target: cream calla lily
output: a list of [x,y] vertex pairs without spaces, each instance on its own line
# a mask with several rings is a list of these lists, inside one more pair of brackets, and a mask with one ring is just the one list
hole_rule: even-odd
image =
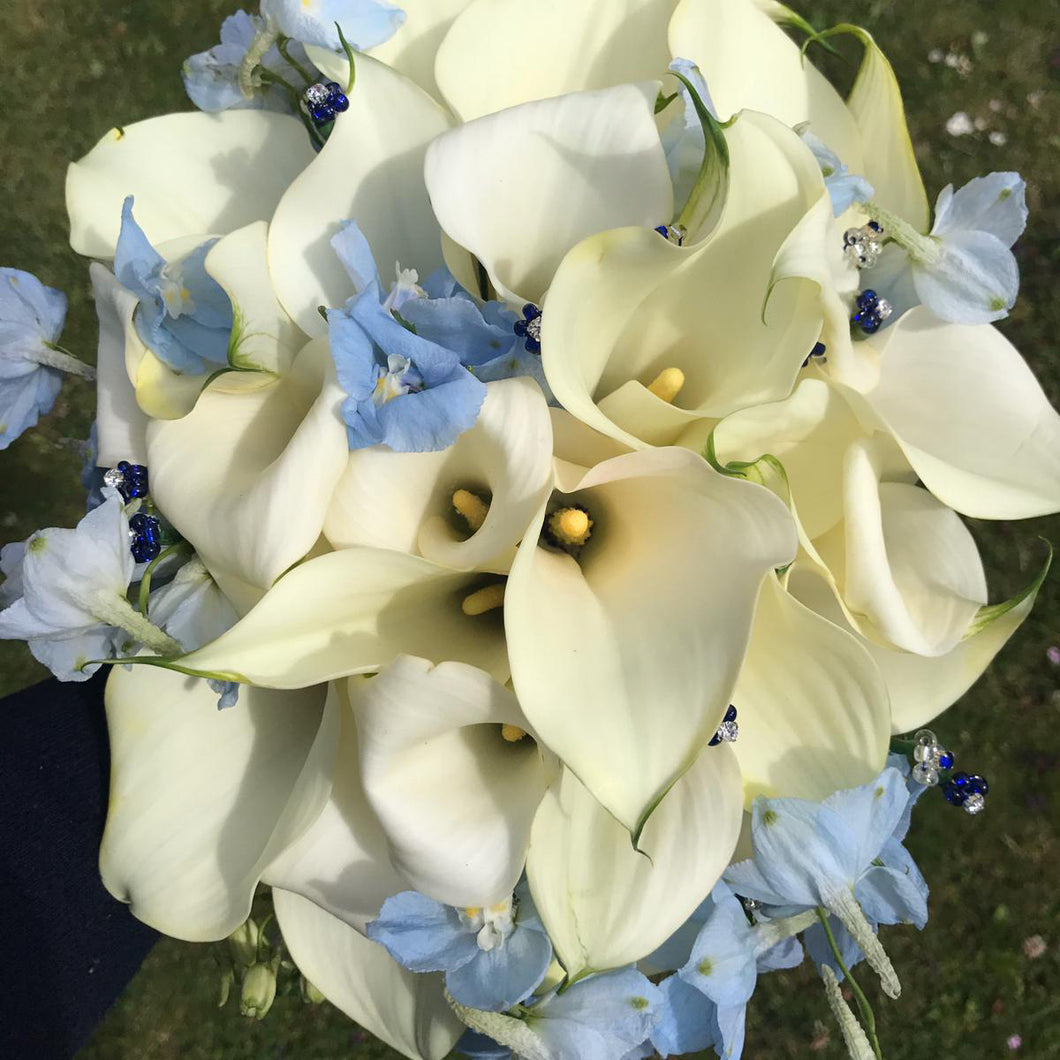
[[513,694],[483,671],[451,661],[434,666],[425,660],[407,656],[397,659],[373,679],[351,678],[350,695],[358,730],[361,772],[368,800],[379,817],[389,845],[391,861],[412,888],[444,904],[461,907],[489,905],[509,899],[523,870],[531,826],[553,770],[528,731],[530,727]]
[[149,667],[135,667],[129,672],[115,668],[108,681],[106,699],[112,766],[110,804],[99,860],[104,884],[115,897],[130,904],[134,915],[166,934],[194,942],[222,939],[247,918],[256,886],[266,866],[313,821],[324,801],[334,735],[323,709],[323,689],[311,688],[281,693],[244,688],[237,708],[218,712],[216,695],[201,681]]
[[312,824],[271,862],[262,874],[263,883],[297,894],[361,933],[367,922],[377,916],[384,900],[410,886],[391,864],[384,832],[366,797],[360,770],[357,729],[350,703],[345,679],[328,685],[327,711],[332,743],[326,764],[327,798]]
[[206,231],[222,235],[271,216],[288,187],[314,157],[303,125],[294,118],[262,110],[230,110],[215,114],[198,112],[169,114],[112,130],[82,159],[68,168],[66,194],[73,248],[80,254],[107,259],[113,256],[120,228],[123,202],[128,195],[136,196],[136,219],[154,245]]
[[312,336],[325,334],[326,325],[318,313],[318,306],[340,307],[354,292],[353,284],[330,244],[344,220],[355,220],[381,263],[399,262],[425,276],[443,264],[438,225],[433,216],[424,183],[423,162],[428,143],[451,125],[446,113],[421,88],[383,64],[362,55],[357,59],[357,79],[348,110],[335,125],[328,141],[314,161],[287,190],[276,209],[269,230],[269,269],[279,301],[304,332]]
[[763,577],[773,568],[791,562],[797,546],[795,526],[785,506],[766,489],[717,474],[695,454],[678,448],[636,452],[599,464],[582,478],[576,492],[557,496],[549,507],[583,506],[592,522],[592,535],[579,558],[538,544],[544,512],[530,529],[514,562],[505,597],[505,623],[515,688],[524,712],[547,746],[557,753],[592,793],[631,833],[638,833],[658,803],[712,737],[727,706],[748,641],[755,599]]
[[1027,518],[1060,511],[1060,418],[1017,349],[992,325],[967,326],[943,323],[924,307],[912,310],[871,342],[879,354],[878,381],[863,393],[872,413],[892,434],[927,487],[944,502],[967,516],[996,519]]
[[658,77],[666,71],[670,60],[665,28],[676,0],[595,0],[590,4],[572,4],[565,0],[538,0],[531,6],[520,0],[473,0],[456,20],[439,48],[435,72],[440,89],[452,110],[465,122],[526,102]]
[[302,974],[351,1019],[411,1060],[443,1060],[451,1051],[465,1029],[445,1001],[441,976],[413,974],[398,965],[386,950],[302,896],[277,888],[273,893],[275,913],[284,941]]
[[439,137],[427,152],[426,179],[435,213],[447,236],[479,258],[497,290],[512,303],[540,303],[564,254],[590,234],[625,225],[655,226],[673,215],[673,195],[667,164],[653,115],[658,81],[534,101],[472,121]]
[[725,744],[705,749],[663,800],[640,837],[640,853],[631,846],[628,833],[566,768],[546,795],[533,825],[527,871],[533,898],[565,971],[571,978],[636,962],[658,947],[683,924],[715,884],[732,857],[741,828],[742,804],[739,768],[731,749]]
[[[818,282],[795,276],[770,284],[774,260],[784,242],[810,209],[828,198],[818,164],[796,134],[771,117],[744,111],[725,133],[730,155],[729,194],[718,226],[707,239],[685,248],[674,246],[648,229],[609,231],[584,241],[565,258],[552,284],[543,320],[542,357],[548,380],[560,404],[589,425],[630,445],[672,444],[698,419],[722,417],[738,408],[786,397],[823,326]],[[673,367],[681,369],[685,383],[671,403],[660,398],[648,387],[662,370]]]
[[436,662],[455,659],[486,670],[502,681],[509,677],[500,612],[465,614],[461,603],[484,584],[483,576],[443,568],[424,559],[391,550],[355,547],[309,559],[281,578],[244,619],[216,641],[179,660],[179,664],[196,671],[220,672],[266,687],[297,688],[355,674],[376,672],[400,654],[415,654]]
[[343,398],[325,345],[312,343],[298,357],[290,373],[281,380],[253,373],[256,388],[243,392],[226,392],[209,387],[189,414],[180,420],[152,422],[148,431],[148,452],[152,475],[152,492],[161,510],[194,547],[213,574],[231,576],[263,590],[313,547],[321,532],[331,495],[344,467],[348,453],[344,428],[337,412]]
[[[330,506],[323,531],[334,548],[367,545],[419,554],[436,563],[458,569],[508,569],[513,551],[550,489],[552,444],[549,410],[538,386],[524,378],[490,382],[477,424],[446,450],[435,453],[396,453],[384,446],[352,451]],[[464,488],[489,499],[488,509],[479,528],[462,527],[453,506],[454,490]]]

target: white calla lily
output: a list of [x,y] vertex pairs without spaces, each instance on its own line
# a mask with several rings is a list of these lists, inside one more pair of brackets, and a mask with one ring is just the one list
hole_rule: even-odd
[[725,119],[745,108],[772,115],[790,127],[808,121],[814,134],[827,144],[853,172],[862,172],[862,145],[855,118],[827,79],[801,54],[799,48],[754,0],[681,0],[670,23],[669,38],[671,53],[695,62],[703,74],[720,118]]
[[203,231],[222,235],[271,216],[289,186],[314,157],[304,126],[295,118],[266,111],[238,109],[214,114],[199,112],[171,114],[111,130],[85,157],[70,166],[65,187],[73,249],[82,255],[107,259],[113,256],[121,224],[122,204],[128,195],[136,196],[136,219],[154,245]]
[[[552,437],[549,411],[539,387],[529,379],[519,378],[487,383],[487,395],[475,427],[461,435],[451,447],[438,453],[396,453],[385,447],[373,447],[352,452],[329,509],[323,532],[335,548],[365,545],[417,553],[438,564],[459,569],[508,569],[512,552],[545,499],[551,484]],[[452,504],[456,490],[471,491],[487,509],[478,528],[463,525]]]
[[320,154],[291,185],[277,206],[269,230],[269,269],[279,301],[303,331],[312,336],[325,334],[326,325],[318,312],[318,306],[340,307],[355,291],[351,280],[330,244],[344,220],[355,220],[381,263],[399,262],[425,276],[443,264],[438,228],[424,187],[423,162],[428,144],[451,125],[443,109],[418,86],[381,63],[362,55],[357,58],[357,82],[351,93],[349,110],[341,115]]
[[152,422],[147,433],[153,497],[164,514],[194,547],[215,577],[227,575],[263,590],[311,549],[319,538],[332,492],[344,468],[348,452],[345,431],[338,412],[343,399],[326,346],[320,342],[303,349],[288,375],[279,380],[257,373],[247,376],[255,387],[245,392],[226,392],[210,386],[190,413],[180,420]]
[[654,119],[658,81],[533,101],[467,123],[437,138],[427,153],[426,180],[434,210],[444,231],[457,244],[474,254],[486,269],[496,289],[514,303],[540,303],[564,254],[590,234],[625,225],[655,226],[673,215],[673,193],[666,160]]
[[863,394],[873,413],[891,432],[924,483],[942,501],[966,515],[979,518],[1012,519],[1033,517],[1060,511],[1060,419],[1027,364],[1013,346],[995,327],[946,324],[923,307],[912,310],[872,341],[879,353],[879,380]]
[[747,810],[757,796],[796,798],[819,801],[836,791],[866,783],[879,774],[886,760],[892,718],[887,687],[870,652],[857,637],[816,614],[790,594],[775,575],[767,576],[759,597],[749,646],[732,699],[739,712],[739,738],[733,746],[742,774]]
[[980,677],[1030,613],[1050,565],[1048,560],[1039,574],[1024,591],[1008,601],[982,609],[960,643],[945,654],[927,657],[890,648],[860,637],[851,625],[827,579],[820,572],[800,563],[789,575],[789,589],[796,598],[841,629],[849,629],[872,656],[885,680],[891,707],[891,732],[897,733],[911,732],[929,723],[958,701]]
[[766,489],[720,475],[688,450],[655,448],[602,462],[580,480],[577,491],[555,497],[551,508],[582,507],[591,523],[591,535],[579,557],[538,543],[545,512],[532,525],[514,561],[505,599],[505,623],[516,694],[534,729],[592,793],[634,835],[638,834],[656,806],[714,734],[727,706],[749,638],[755,599],[765,573],[792,560],[797,547],[796,528],[785,506]]
[[327,709],[333,717],[333,745],[326,766],[329,785],[326,799],[317,817],[299,838],[284,849],[265,869],[261,879],[268,885],[298,894],[361,933],[367,922],[377,916],[385,899],[408,888],[408,882],[395,870],[389,858],[386,839],[379,822],[366,797],[360,769],[357,729],[350,703],[345,679],[328,685]]
[[527,865],[528,878],[536,906],[568,977],[624,966],[644,958],[679,928],[708,894],[731,859],[741,829],[742,803],[739,768],[730,746],[724,744],[704,750],[666,796],[640,836],[640,853],[631,846],[628,833],[567,768],[548,791],[534,822]]
[[531,824],[553,772],[528,730],[530,726],[513,694],[484,672],[458,662],[436,665],[407,655],[396,660],[375,677],[350,679],[350,695],[358,730],[361,770],[366,794],[381,823],[389,845],[391,862],[415,890],[449,906],[486,906],[509,899],[523,871]]
[[415,974],[399,966],[380,944],[372,942],[301,895],[277,888],[273,893],[275,913],[284,941],[301,973],[344,1014],[411,1060],[441,1060],[448,1056],[465,1029],[445,1000],[441,976]]
[[509,674],[499,610],[467,614],[461,604],[483,586],[483,577],[438,566],[422,558],[390,550],[356,547],[322,555],[300,564],[278,581],[237,625],[213,643],[179,660],[180,665],[196,672],[220,673],[231,679],[277,688],[297,688],[355,674],[376,672],[400,654],[413,654],[439,662],[450,659],[475,665],[506,681]]
[[665,29],[676,0],[595,0],[590,4],[572,4],[564,0],[538,0],[531,7],[521,0],[473,0],[455,21],[439,48],[435,71],[440,89],[451,109],[465,122],[530,101],[660,77],[670,62]]
[[[707,240],[679,248],[648,229],[628,229],[603,233],[584,241],[567,255],[553,281],[543,319],[542,356],[548,382],[562,405],[589,425],[630,445],[674,443],[695,420],[722,417],[738,408],[786,397],[822,328],[819,283],[797,276],[772,279],[773,262],[784,241],[812,207],[828,200],[821,171],[811,152],[794,132],[768,116],[744,111],[725,133],[730,158],[729,193],[719,223]],[[669,403],[650,389],[661,371],[679,368],[684,383]]]
[[257,882],[268,863],[307,827],[323,805],[333,740],[329,719],[322,714],[324,689],[312,688],[280,693],[253,688],[243,689],[237,709],[218,712],[216,695],[205,682],[150,667],[134,667],[130,673],[116,668],[108,680],[106,699],[112,766],[109,814],[99,856],[104,886],[118,899],[129,903],[135,916],[166,934],[194,942],[222,939],[247,918]]

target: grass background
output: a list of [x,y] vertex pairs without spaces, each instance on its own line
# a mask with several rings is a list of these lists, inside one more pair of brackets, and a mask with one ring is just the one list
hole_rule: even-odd
[[[903,997],[890,1003],[866,979],[888,1058],[917,1060],[947,1052],[973,1057],[1060,1057],[1060,781],[1057,776],[1060,666],[1049,661],[1047,649],[1059,645],[1060,581],[1054,571],[1031,618],[978,685],[934,727],[964,765],[989,776],[992,788],[988,813],[973,820],[933,796],[920,802],[909,844],[932,887],[930,924],[922,934],[911,928],[885,928],[884,941],[904,981]],[[994,169],[1017,169],[1027,178],[1031,225],[1017,249],[1023,278],[1021,301],[1002,328],[1024,353],[1054,404],[1060,403],[1060,302],[1054,297],[1060,218],[1060,2],[1056,0],[956,0],[941,4],[895,0],[819,0],[798,5],[816,26],[855,21],[873,31],[896,67],[929,193]],[[0,68],[0,172],[0,264],[24,268],[69,294],[71,306],[64,344],[92,360],[96,327],[85,264],[67,247],[63,192],[64,169],[112,126],[187,107],[178,74],[183,58],[212,44],[231,0],[3,0],[0,20],[5,59]],[[296,995],[281,997],[265,1023],[247,1023],[233,1007],[216,1010],[217,968],[210,948],[163,940],[81,1054],[80,1060],[375,1059],[396,1056],[328,1006],[306,1007]],[[39,526],[74,524],[82,512],[77,441],[86,438],[94,411],[91,389],[70,379],[52,416],[0,455],[0,542],[22,539]],[[748,1059],[845,1056],[811,971],[764,977],[749,1012]],[[997,601],[1027,583],[1042,557],[1041,536],[1060,544],[1060,520],[1053,518],[1013,524],[974,523]],[[46,676],[20,644],[0,643],[0,695]],[[946,120],[962,110],[978,128],[959,138],[946,132]],[[1043,936],[1046,952],[1035,959],[1024,954],[1024,939]]]

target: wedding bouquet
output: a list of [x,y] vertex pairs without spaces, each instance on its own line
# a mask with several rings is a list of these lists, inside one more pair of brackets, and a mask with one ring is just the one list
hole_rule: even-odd
[[[993,325],[1012,309],[1019,283],[1012,247],[1027,223],[1023,180],[1005,171],[941,190],[932,209],[913,154],[896,79],[876,41],[852,24],[818,32],[783,4],[760,0],[407,0],[267,0],[224,21],[220,44],[184,64],[186,91],[199,109],[115,128],[68,171],[71,245],[88,259],[99,322],[97,418],[88,470],[89,512],[74,530],[46,529],[2,550],[0,637],[21,638],[60,680],[83,681],[105,664],[113,782],[99,865],[108,890],[158,931],[189,941],[229,940],[245,1013],[265,1015],[289,954],[305,984],[408,1057],[620,1060],[709,1049],[738,1059],[757,975],[814,961],[852,1058],[882,1057],[870,1006],[850,971],[863,958],[892,998],[900,983],[878,935],[880,925],[927,922],[927,885],[903,844],[915,800],[933,786],[970,815],[984,810],[989,785],[923,728],[968,690],[1028,614],[1048,566],[1018,597],[990,607],[980,555],[960,516],[1013,520],[1060,510],[1060,421],[1020,355]],[[0,445],[5,446],[53,405],[63,373],[92,374],[60,344],[66,299],[26,273],[4,268],[0,285]],[[807,57],[840,36],[853,36],[864,56],[846,101]],[[270,887],[276,928],[248,916],[260,883]]]

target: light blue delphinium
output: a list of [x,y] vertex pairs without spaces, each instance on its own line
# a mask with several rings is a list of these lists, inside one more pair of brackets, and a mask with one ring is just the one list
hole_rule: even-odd
[[999,172],[973,179],[955,192],[951,184],[942,190],[936,202],[934,224],[928,235],[919,234],[909,225],[874,206],[869,208],[894,244],[887,246],[871,276],[871,286],[892,304],[894,320],[911,307],[922,303],[944,321],[966,324],[986,324],[1006,317],[1014,304],[1019,290],[1019,269],[1011,248],[1027,226],[1026,185],[1017,172]]
[[114,260],[115,274],[120,284],[141,299],[134,318],[139,338],[165,363],[176,372],[198,375],[227,365],[229,340],[233,322],[232,304],[221,286],[205,271],[204,260],[216,240],[207,241],[179,262],[167,262],[151,244],[133,217],[133,199],[130,195],[123,204],[122,223]]
[[261,12],[269,26],[279,33],[307,45],[315,45],[337,51],[342,48],[336,25],[340,25],[348,42],[358,50],[368,50],[390,39],[404,23],[406,17],[403,10],[381,0],[261,0]]
[[478,1010],[503,1011],[528,998],[542,981],[552,958],[551,944],[525,887],[518,890],[515,899],[492,906],[461,910],[442,904],[414,891],[403,892],[386,900],[378,917],[366,926],[368,937],[383,945],[398,962],[415,972],[444,972],[447,991],[461,1004]]
[[[225,19],[221,27],[219,44],[186,60],[181,71],[187,94],[196,107],[209,113],[230,109],[263,109],[294,113],[290,95],[275,85],[256,79],[250,96],[245,95],[240,84],[240,72],[247,54],[257,37],[266,31],[265,19],[241,10]],[[259,61],[264,69],[290,82],[299,78],[276,46],[272,45]],[[321,78],[300,43],[292,41],[287,47],[291,58],[317,80]]]
[[650,1034],[662,1002],[662,993],[647,978],[633,968],[626,968],[581,979],[563,991],[553,990],[521,1012],[518,1018],[489,1013],[461,1012],[462,1017],[472,1022],[473,1031],[462,1038],[456,1049],[475,1060],[507,1060],[527,1056],[550,1060],[638,1060],[651,1055]]
[[803,959],[802,948],[793,936],[810,922],[806,915],[787,921],[750,923],[739,900],[723,882],[719,884],[689,922],[699,927],[690,949],[686,948],[688,931],[681,928],[672,941],[653,955],[655,960],[668,953],[671,960],[685,955],[682,967],[659,985],[665,1000],[651,1039],[661,1056],[677,1055],[712,1047],[727,1060],[738,1060],[742,1053],[747,1005],[753,993],[760,973],[796,967]]
[[729,867],[724,878],[735,892],[763,903],[769,916],[790,916],[803,911],[823,908],[840,920],[860,947],[889,995],[896,998],[901,990],[893,968],[867,919],[889,903],[888,889],[899,888],[903,901],[915,902],[915,881],[878,863],[904,815],[909,797],[905,779],[899,769],[889,767],[875,780],[863,786],[834,793],[820,804],[797,799],[756,799],[752,809],[752,858]]
[[135,568],[130,549],[129,524],[122,499],[116,490],[106,489],[104,503],[86,515],[74,530],[51,528],[34,533],[23,545],[6,546],[0,554],[0,565],[8,579],[3,595],[9,604],[0,614],[0,639],[26,640],[33,656],[62,681],[85,681],[100,667],[89,663],[121,654],[140,642],[163,654],[179,654],[179,645],[132,608],[125,596]]
[[485,385],[463,366],[457,353],[419,335],[394,315],[408,309],[408,290],[397,301],[384,298],[374,259],[365,237],[355,223],[348,221],[331,243],[359,291],[342,310],[328,311],[330,345],[340,384],[348,396],[341,409],[351,450],[382,444],[402,453],[444,450],[476,423],[486,391]]
[[835,153],[822,141],[810,131],[808,123],[795,127],[800,137],[813,154],[821,169],[832,203],[834,216],[838,217],[851,207],[855,202],[864,203],[869,202],[874,194],[873,186],[862,176],[850,173],[849,169]]
[[53,407],[61,386],[63,371],[94,379],[94,371],[57,347],[65,321],[68,300],[60,291],[46,286],[31,274],[16,269],[0,268],[0,451],[5,449]]

